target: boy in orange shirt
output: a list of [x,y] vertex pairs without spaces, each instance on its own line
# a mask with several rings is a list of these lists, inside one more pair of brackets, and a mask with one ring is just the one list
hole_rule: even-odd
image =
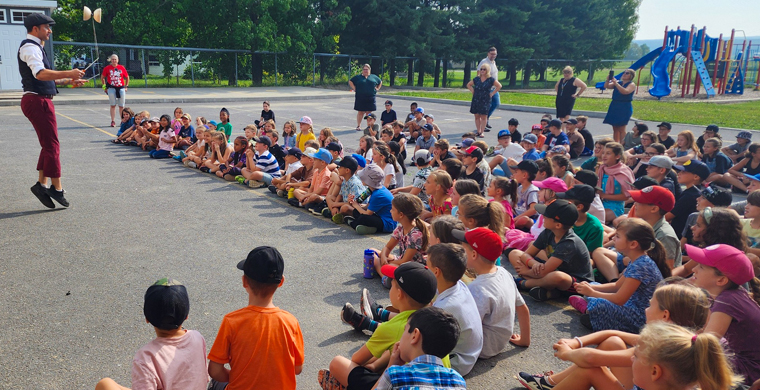
[[[310,186],[306,189],[299,188],[294,191],[294,198],[289,200],[289,204],[298,207],[305,207],[313,212],[317,215],[321,215],[321,211],[326,205],[324,199],[332,183],[330,179],[331,172],[327,169],[327,165],[332,162],[332,153],[321,147],[318,151],[311,153],[306,153],[307,156],[313,158],[313,166],[314,172]],[[318,211],[314,208],[318,206]]]
[[[301,373],[304,360],[304,347],[303,336],[297,319],[291,314],[275,306],[272,301],[273,294],[283,283],[284,260],[276,248],[265,246],[261,246],[252,250],[246,259],[238,263],[237,268],[244,271],[242,283],[248,294],[248,306],[225,315],[214,343],[208,356],[209,361],[208,372],[212,379],[208,390],[273,389],[296,389],[296,375]],[[230,369],[225,368],[225,364],[230,364]]]

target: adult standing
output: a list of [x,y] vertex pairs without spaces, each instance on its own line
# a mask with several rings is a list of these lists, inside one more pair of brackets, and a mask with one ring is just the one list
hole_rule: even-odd
[[[487,53],[487,57],[482,60],[481,61],[478,66],[479,70],[483,65],[487,65],[489,68],[489,74],[493,79],[498,81],[498,69],[495,60],[497,56],[497,49],[494,47],[490,47]],[[500,96],[497,89],[495,94],[491,95],[491,99],[489,108],[486,120],[485,131],[490,131],[491,127],[490,122],[490,118],[493,113],[500,105]]]
[[566,66],[563,70],[563,78],[558,81],[555,85],[556,99],[555,98],[556,117],[562,121],[567,121],[571,115],[577,97],[579,97],[586,90],[587,86],[584,82],[574,76],[572,67]]
[[360,75],[355,76],[349,80],[349,85],[351,89],[355,91],[355,101],[354,108],[357,112],[357,124],[356,131],[362,131],[361,126],[362,118],[376,110],[376,105],[375,98],[377,91],[379,91],[382,85],[382,80],[371,73],[371,66],[368,64],[364,64]]
[[475,114],[475,120],[478,137],[483,138],[486,127],[489,109],[491,105],[491,101],[494,95],[496,95],[501,88],[501,84],[490,75],[490,67],[486,64],[482,64],[478,70],[478,76],[471,80],[467,85],[467,87],[473,95],[471,103],[470,113]]
[[626,132],[626,127],[633,113],[632,103],[633,95],[636,89],[636,85],[632,81],[635,75],[635,71],[631,69],[626,69],[623,73],[619,82],[614,78],[609,79],[605,84],[605,89],[613,89],[612,100],[609,105],[607,113],[603,123],[612,125],[613,131],[613,138],[615,142],[622,143]]
[[[17,57],[24,92],[21,101],[21,110],[32,124],[36,132],[42,149],[37,162],[38,181],[30,190],[46,207],[55,208],[54,200],[65,207],[69,207],[69,202],[65,199],[61,179],[60,149],[55,112],[52,100],[58,91],[56,85],[69,85],[80,86],[84,83],[81,79],[85,73],[80,70],[55,71],[43,48],[45,41],[49,40],[55,20],[41,13],[32,13],[25,18],[24,23],[27,30],[27,38],[21,42]],[[52,187],[47,187],[49,177]]]
[[119,58],[117,54],[112,54],[109,58],[110,64],[105,67],[101,75],[101,83],[105,84],[107,88],[106,90],[108,95],[110,105],[111,127],[115,126],[115,113],[117,102],[119,107],[119,113],[125,106],[126,91],[129,83],[129,76],[127,71],[123,66],[119,64]]

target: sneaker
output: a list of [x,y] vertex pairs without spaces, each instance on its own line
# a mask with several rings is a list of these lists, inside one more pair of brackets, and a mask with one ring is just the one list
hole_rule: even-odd
[[588,305],[588,302],[582,297],[577,295],[573,295],[568,298],[568,301],[572,307],[579,311],[580,313],[585,314],[586,314]]
[[318,380],[320,387],[324,390],[345,390],[345,388],[336,378],[331,375],[329,370],[321,369],[318,373]]
[[171,158],[177,161],[181,161],[182,159],[183,158],[179,155],[176,155]]
[[244,184],[246,180],[244,176],[240,175],[236,175],[234,179],[240,184]]
[[277,187],[273,185],[269,185],[271,186],[268,186],[268,190],[272,193],[277,194],[278,190],[277,192]]
[[369,318],[356,311],[350,303],[346,303],[343,307],[340,315],[343,322],[351,326],[356,330],[363,331],[367,330],[369,326],[370,320]]
[[361,235],[365,235],[374,234],[377,232],[377,228],[363,225],[358,225],[356,228],[356,232]]
[[288,199],[288,203],[292,206],[297,207],[302,207],[300,204],[300,203],[296,197]]
[[256,188],[254,189],[266,187],[266,185],[264,182],[253,180],[249,180],[248,182],[248,186],[251,188]]
[[495,153],[495,148],[492,146],[490,146],[487,150],[486,156],[490,157],[494,155]]
[[392,286],[392,279],[386,276],[382,276],[381,281],[382,284],[385,288],[390,289]]
[[322,210],[321,215],[326,218],[331,219],[333,215],[332,214],[332,213],[328,207],[326,207]]
[[332,221],[337,224],[341,224],[344,223],[344,215],[340,213],[338,213],[332,216]]
[[182,150],[181,151],[180,149],[179,154],[180,159],[183,159],[187,157],[186,153]]
[[193,168],[197,168],[197,164],[195,162],[191,161],[189,161],[187,165],[189,167],[195,169]]
[[287,191],[283,190],[277,190],[276,193],[279,197],[283,197],[283,198],[287,197]]
[[518,289],[518,290],[525,291],[529,290],[530,289],[525,286],[525,279],[520,277],[514,277],[514,281]]
[[362,292],[360,303],[361,309],[362,314],[376,321],[380,322],[380,317],[379,313],[383,308],[381,305],[377,304],[371,295],[368,289],[364,288]]
[[343,219],[344,223],[345,223],[350,226],[354,221],[355,219],[351,216],[344,216]]
[[138,146],[138,143],[135,141],[131,141],[127,143],[129,146]]
[[61,205],[65,207],[69,207],[69,202],[65,199],[64,194],[65,194],[65,190],[58,191],[53,187],[49,187],[51,188],[47,188],[46,192],[49,197],[57,202]]
[[534,287],[529,290],[529,294],[534,300],[539,301],[545,301],[551,299],[557,298],[559,295],[557,289],[548,289],[541,287]]
[[34,194],[43,205],[49,208],[53,209],[56,207],[53,201],[47,192],[47,188],[42,185],[42,184],[38,182],[30,188],[32,193]]
[[210,172],[210,169],[208,167],[204,166],[202,167],[199,168],[199,169],[201,172],[208,173]]
[[322,209],[319,209],[319,206],[315,206],[317,207],[309,208],[308,211],[309,211],[314,215],[318,216],[322,216]]
[[553,375],[553,371],[549,371],[542,374],[538,374],[534,375],[524,372],[519,372],[517,378],[517,379],[522,385],[528,389],[533,390],[545,390],[550,389],[554,387],[553,385],[549,384],[546,378],[551,375]]
[[586,314],[581,315],[580,319],[580,323],[585,327],[588,329],[593,331],[593,327],[592,323],[590,319],[590,315],[586,313]]

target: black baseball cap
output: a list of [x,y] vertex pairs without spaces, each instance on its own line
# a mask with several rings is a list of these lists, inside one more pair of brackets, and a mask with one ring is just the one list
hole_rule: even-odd
[[372,118],[375,119],[377,118],[375,114],[374,113],[370,113],[366,115],[365,114],[364,119]]
[[342,159],[341,160],[337,165],[339,167],[347,168],[348,169],[353,173],[358,169],[358,163],[355,158],[351,156],[347,156]]
[[575,200],[584,203],[591,203],[594,201],[596,194],[595,188],[589,185],[583,184],[579,184],[574,186],[565,192],[557,193],[556,196],[561,199],[571,200]]
[[719,128],[716,124],[711,124],[706,127],[706,131],[712,131],[716,133],[718,133],[720,129]]
[[426,124],[421,128],[424,130],[430,131],[430,132],[434,131],[434,129],[432,125],[430,124]]
[[31,29],[32,27],[41,25],[46,24],[51,25],[51,26],[56,24],[54,20],[50,17],[44,14],[36,12],[34,12],[27,15],[24,19],[24,25],[27,29]]
[[270,138],[267,136],[257,136],[259,137],[255,137],[251,138],[256,142],[265,144],[267,147],[271,147],[272,146],[272,142]]
[[340,152],[342,151],[342,147],[339,143],[335,142],[329,142],[324,148],[330,151]]
[[386,100],[384,104],[387,105],[391,105],[392,107],[393,103],[391,100]]
[[382,274],[390,278],[395,279],[401,289],[411,298],[417,302],[425,305],[431,302],[435,296],[437,291],[437,283],[435,275],[425,266],[417,262],[410,261],[397,266],[392,264],[384,265],[381,269]]
[[537,164],[534,161],[530,160],[523,160],[515,166],[509,166],[509,168],[513,169],[517,169],[528,172],[528,173],[537,174],[539,169]]
[[275,248],[267,246],[259,246],[250,251],[246,259],[241,261],[237,264],[237,268],[244,271],[245,276],[257,282],[271,284],[278,284],[282,281],[282,277],[284,269],[284,261],[279,251]]
[[293,147],[288,150],[287,155],[290,155],[295,157],[298,159],[299,159],[303,156],[303,152],[298,148],[297,147]]
[[649,176],[644,176],[637,178],[632,184],[632,186],[638,190],[642,190],[647,187],[659,185],[659,184],[656,180]]
[[168,278],[164,278],[157,281],[147,289],[144,299],[144,306],[143,311],[146,318],[154,327],[164,330],[171,330],[178,329],[188,316],[190,303],[186,288],[178,281]]
[[552,119],[554,120],[549,121],[549,125],[547,126],[552,127],[560,128],[562,127],[562,123],[561,121],[557,119]]
[[535,204],[535,210],[546,218],[554,220],[564,225],[574,225],[578,218],[578,210],[574,205],[565,200],[558,199],[548,205],[542,204]]
[[568,123],[572,124],[577,125],[577,123],[578,123],[576,119],[572,118],[569,119],[565,121],[564,122],[564,123]]
[[670,130],[672,129],[672,125],[668,122],[662,122],[656,126],[659,128],[660,127],[664,127]]
[[711,185],[704,188],[701,192],[701,196],[711,203],[717,207],[726,207],[730,206],[733,200],[732,195],[728,190],[719,187],[714,185]]
[[704,163],[698,160],[693,159],[683,163],[683,165],[678,165],[674,166],[675,169],[698,175],[703,181],[711,174],[709,167]]

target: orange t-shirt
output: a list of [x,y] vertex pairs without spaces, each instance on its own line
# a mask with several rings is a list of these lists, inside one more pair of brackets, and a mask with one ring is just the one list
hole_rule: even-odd
[[296,389],[296,380],[295,367],[304,365],[304,345],[303,336],[297,319],[291,314],[279,308],[267,308],[252,306],[247,306],[224,316],[219,331],[208,356],[208,360],[221,364],[230,363],[230,372],[228,390],[253,389]]
[[321,196],[326,196],[331,183],[330,179],[331,173],[326,167],[321,171],[317,171],[315,170],[311,180],[310,191],[315,193]]

